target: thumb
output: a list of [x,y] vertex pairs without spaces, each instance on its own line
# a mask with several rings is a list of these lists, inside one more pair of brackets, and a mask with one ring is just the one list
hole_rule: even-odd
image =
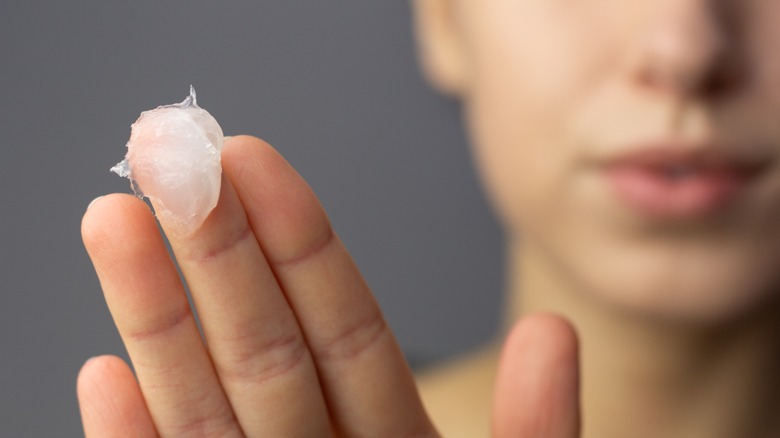
[[511,331],[504,345],[497,376],[492,424],[493,436],[497,438],[577,438],[580,433],[579,380],[578,340],[574,328],[563,318],[550,314],[535,314],[523,318]]

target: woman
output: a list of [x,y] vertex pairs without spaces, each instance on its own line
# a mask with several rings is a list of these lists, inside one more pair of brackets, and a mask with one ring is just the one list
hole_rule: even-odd
[[546,0],[414,0],[421,58],[432,84],[462,101],[478,169],[506,231],[510,277],[508,319],[512,327],[500,354],[492,347],[418,379],[425,409],[413,379],[366,286],[308,186],[269,145],[249,137],[232,137],[225,148],[223,187],[218,207],[194,235],[170,240],[192,293],[207,342],[202,342],[182,288],[150,213],[140,201],[120,194],[101,198],[87,211],[82,231],[116,324],[133,361],[139,382],[119,358],[103,356],[86,363],[79,377],[79,397],[87,436],[434,436],[483,436],[490,430],[498,437],[685,437],[780,436],[773,410],[779,400],[780,344],[777,340],[780,240],[780,130],[775,119],[780,109],[779,3],[771,0],[668,0],[563,2]]

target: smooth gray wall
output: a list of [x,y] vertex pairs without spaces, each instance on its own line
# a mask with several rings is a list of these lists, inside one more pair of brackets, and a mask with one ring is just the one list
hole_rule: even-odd
[[108,353],[125,355],[79,237],[80,218],[89,201],[102,193],[130,191],[127,181],[107,172],[123,155],[130,125],[142,110],[183,99],[191,82],[197,87],[200,104],[217,117],[227,134],[252,133],[273,143],[313,186],[376,294],[405,351],[416,365],[429,363],[472,348],[490,336],[497,323],[502,285],[502,239],[474,177],[457,105],[438,96],[426,86],[416,68],[408,4],[405,0],[257,1],[173,0],[159,1],[49,1],[3,0],[0,4],[0,181],[2,190],[0,224],[0,437],[68,437],[82,434],[74,391],[77,371],[87,357]]

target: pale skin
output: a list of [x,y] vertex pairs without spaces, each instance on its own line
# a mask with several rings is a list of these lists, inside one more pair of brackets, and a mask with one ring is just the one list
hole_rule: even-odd
[[[203,327],[206,345],[201,340],[185,295],[150,212],[143,202],[129,195],[109,195],[93,203],[83,220],[83,234],[111,311],[135,367],[138,383],[122,360],[106,355],[86,363],[79,377],[78,392],[87,436],[161,436],[433,436],[437,435],[420,402],[413,377],[372,296],[309,187],[270,146],[252,137],[230,138],[223,153],[223,187],[219,205],[196,233],[170,241],[188,283]],[[553,334],[553,346],[538,346],[549,353],[544,360],[571,363],[575,348],[568,326],[553,318],[541,316],[531,320],[516,336],[506,360],[510,368],[522,368],[537,340],[525,338],[528,331],[548,328]],[[509,411],[501,421],[512,423],[524,420]],[[565,412],[570,429],[575,428],[573,412]],[[571,389],[562,387],[561,397],[568,397]],[[513,404],[515,395],[510,392],[505,403]],[[509,381],[507,388],[523,384]],[[544,380],[526,386],[544,385]]]
[[[223,157],[223,188],[218,207],[195,234],[170,238],[196,306],[191,310],[151,213],[142,202],[128,195],[109,195],[95,202],[86,212],[81,229],[111,312],[137,373],[116,357],[102,356],[85,363],[78,380],[78,394],[86,436],[338,436],[655,437],[780,436],[773,409],[780,401],[780,343],[777,338],[780,243],[780,172],[774,164],[761,182],[747,192],[727,221],[706,218],[679,223],[661,222],[630,212],[605,191],[593,164],[634,144],[670,137],[720,143],[777,161],[780,151],[780,60],[780,2],[769,0],[556,1],[542,0],[413,0],[422,65],[433,86],[462,100],[479,172],[506,231],[509,277],[506,337],[481,351],[414,379],[369,290],[306,182],[267,144],[250,136],[229,138]],[[206,342],[201,341],[192,312],[200,316]]]

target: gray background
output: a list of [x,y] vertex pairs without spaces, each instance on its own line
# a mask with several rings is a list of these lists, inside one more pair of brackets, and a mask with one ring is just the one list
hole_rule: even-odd
[[107,172],[123,155],[130,125],[142,110],[183,99],[191,82],[198,88],[200,103],[220,121],[227,134],[255,134],[274,144],[313,186],[377,296],[406,353],[416,366],[428,364],[476,346],[490,336],[497,324],[502,286],[502,239],[474,177],[456,103],[437,96],[420,78],[415,60],[408,4],[404,0],[258,1],[51,1],[1,0],[0,5],[0,183],[3,192],[0,225],[0,437],[80,436],[81,430],[74,391],[77,371],[87,357],[108,353],[125,355],[79,237],[79,220],[89,201],[102,193],[130,191],[127,182]]

